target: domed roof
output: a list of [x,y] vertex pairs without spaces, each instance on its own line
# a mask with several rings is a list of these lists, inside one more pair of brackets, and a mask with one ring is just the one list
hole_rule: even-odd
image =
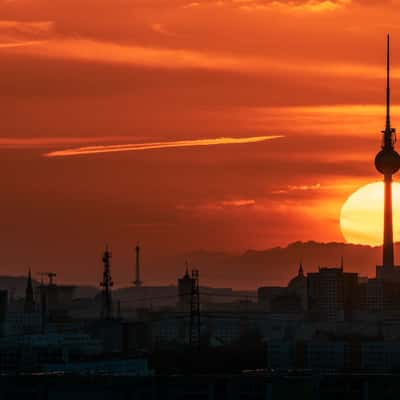
[[288,289],[296,290],[297,288],[302,287],[306,284],[306,281],[307,279],[304,274],[302,263],[300,263],[299,268],[298,275],[293,278],[292,278],[288,284]]

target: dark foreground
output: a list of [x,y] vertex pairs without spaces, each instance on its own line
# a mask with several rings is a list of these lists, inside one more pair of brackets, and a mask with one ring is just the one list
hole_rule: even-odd
[[46,376],[42,375],[30,376],[0,376],[0,399],[15,400],[21,399],[44,400],[101,400],[105,399],[114,400],[167,400],[171,399],[192,400],[234,400],[305,399],[309,400],[318,399],[338,399],[342,400],[373,399],[398,399],[400,395],[400,374],[374,375],[345,374],[325,375],[321,376],[315,375],[260,375],[233,375],[170,376],[138,377],[92,376]]

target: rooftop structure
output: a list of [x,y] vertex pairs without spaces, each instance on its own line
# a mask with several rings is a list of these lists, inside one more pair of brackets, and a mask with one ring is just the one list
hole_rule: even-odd
[[25,298],[24,309],[25,313],[31,313],[35,311],[35,304],[33,288],[32,283],[31,273],[31,269],[29,268],[27,281],[27,285],[25,293]]

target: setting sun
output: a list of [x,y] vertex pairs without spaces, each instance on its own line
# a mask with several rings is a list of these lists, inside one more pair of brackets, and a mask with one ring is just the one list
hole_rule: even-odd
[[[383,240],[383,215],[384,193],[384,186],[383,182],[375,182],[364,186],[360,188],[348,197],[341,210],[340,221],[341,230],[346,241],[350,243],[373,245],[381,245]],[[400,241],[400,226],[399,222],[400,212],[400,183],[393,183],[393,229],[394,241]]]

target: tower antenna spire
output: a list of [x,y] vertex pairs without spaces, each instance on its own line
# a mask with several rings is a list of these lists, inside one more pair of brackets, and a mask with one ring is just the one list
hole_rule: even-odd
[[392,146],[392,130],[390,120],[390,36],[388,32],[387,37],[387,54],[386,59],[387,57],[386,80],[386,119],[385,140],[385,145],[389,145]]

